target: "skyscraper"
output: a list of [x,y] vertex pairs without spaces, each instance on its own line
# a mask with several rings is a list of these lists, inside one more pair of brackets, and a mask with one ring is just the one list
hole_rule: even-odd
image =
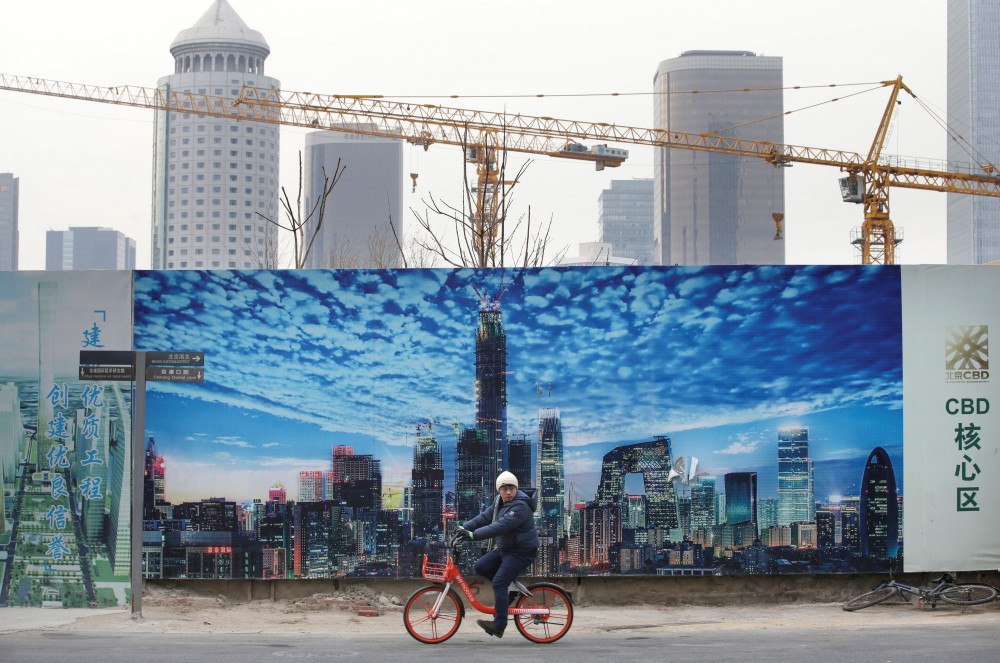
[[[654,260],[659,264],[785,264],[785,240],[776,231],[774,215],[784,216],[784,171],[756,158],[741,158],[723,154],[662,148],[654,152]],[[689,51],[660,63],[654,79],[654,118],[655,128],[761,140],[783,143],[782,58],[767,57],[744,51]]]
[[413,451],[413,460],[411,474],[414,535],[418,537],[441,529],[442,523],[444,476],[442,453],[436,439],[430,430],[425,434],[421,434],[418,428],[418,435]]
[[517,478],[520,487],[534,485],[535,477],[532,471],[532,448],[531,441],[526,433],[513,434],[508,441],[508,468]]
[[353,456],[354,450],[352,446],[346,445],[337,445],[332,447],[331,454],[332,481],[339,483],[345,481],[346,471],[345,463],[347,457]]
[[[305,135],[303,215],[317,208],[305,221],[306,241],[313,241],[305,264],[306,268],[395,268],[401,265],[400,252],[395,237],[402,238],[404,213],[403,200],[403,141],[353,133],[318,131]],[[323,220],[314,241],[312,237],[319,219],[319,205],[323,198],[325,178],[334,178],[338,165],[344,169],[323,209]],[[395,228],[395,236],[390,223],[390,218]]]
[[132,431],[131,408],[127,405],[119,382],[113,382],[109,387],[111,394],[105,397],[114,402],[118,417],[111,421],[111,434],[109,442],[108,483],[108,511],[106,517],[107,526],[106,535],[107,547],[115,575],[128,575],[131,571],[131,492],[128,485],[129,479],[132,475],[132,448],[131,435]]
[[165,459],[156,453],[154,437],[150,436],[145,450],[144,465],[144,477],[143,481],[144,491],[143,502],[144,520],[155,520],[164,517],[157,508],[165,502]]
[[813,463],[809,456],[808,441],[808,427],[787,427],[778,429],[778,525],[789,525],[794,522],[814,522]]
[[136,242],[121,232],[106,228],[90,227],[71,227],[64,231],[50,230],[46,231],[46,271],[103,269],[118,270],[134,270],[136,265]]
[[541,544],[536,563],[535,573],[541,575],[557,572],[559,568],[561,543],[565,536],[565,506],[566,500],[565,489],[563,443],[560,410],[552,408],[544,408],[539,411],[539,423],[535,485],[538,490],[538,531]]
[[318,502],[323,501],[323,471],[314,471],[304,470],[299,472],[298,502]]
[[881,447],[876,447],[870,454],[866,462],[862,480],[860,500],[858,530],[861,555],[885,559],[895,558],[898,551],[899,528],[897,490],[893,467],[887,452]]
[[508,468],[507,439],[507,393],[506,386],[507,364],[506,336],[502,323],[502,314],[498,300],[484,297],[481,302],[478,327],[475,340],[475,386],[476,428],[482,432],[482,437],[487,446],[488,459],[484,470],[486,474],[484,480],[488,496],[494,492],[493,481],[500,472]]
[[283,505],[286,503],[287,493],[283,485],[279,482],[269,489],[268,496],[268,501]]
[[840,516],[839,509],[837,510],[827,508],[816,511],[817,543],[818,547],[833,547],[836,543],[836,536],[837,526]]
[[487,479],[487,466],[492,467],[492,463],[488,462],[490,458],[483,431],[477,428],[466,428],[461,431],[457,446],[456,459],[456,503],[459,522],[470,519],[481,512],[485,505],[487,496],[491,494],[493,479]]
[[[77,486],[90,486],[89,495],[76,503],[80,519],[80,532],[89,546],[103,543],[105,520],[104,514],[108,488],[111,483],[108,479],[112,429],[110,423],[111,407],[77,409],[73,438],[73,444],[77,451],[76,459],[72,466],[73,483]],[[93,428],[88,432],[88,417],[93,417]],[[102,462],[91,462],[98,459]]]
[[691,485],[691,528],[696,531],[700,529],[710,532],[717,523],[716,508],[716,481],[714,477],[702,474],[698,476],[696,482]]
[[0,173],[0,271],[17,271],[18,265],[19,230],[18,223],[19,191],[19,178],[14,177],[12,173]]
[[[275,267],[277,227],[260,216],[277,221],[279,133],[275,124],[206,116],[191,112],[159,111],[155,112],[154,191],[151,248],[153,269],[210,269]],[[158,89],[164,92],[188,92],[236,99],[243,85],[279,89],[279,80],[264,75],[264,63],[271,50],[261,33],[249,28],[226,0],[216,0],[193,26],[180,32],[169,50],[174,59],[174,73],[158,80]]]
[[653,179],[634,179],[632,180],[611,180],[611,188],[603,190],[598,199],[598,241],[612,245],[614,256],[633,259],[637,264],[655,264],[653,252]]
[[598,504],[612,504],[619,507],[619,517],[627,507],[627,495],[625,491],[625,475],[637,473],[642,474],[647,503],[646,526],[670,530],[679,526],[677,497],[674,485],[668,478],[672,462],[671,444],[669,436],[655,436],[653,441],[620,446],[605,454],[602,460],[601,476],[595,499]]
[[[950,163],[970,163],[974,161],[993,163],[1000,162],[1000,109],[996,102],[996,92],[1000,85],[1000,60],[996,57],[1000,44],[1000,5],[993,0],[947,0],[947,114],[950,125],[961,139],[961,143],[949,134],[946,157]],[[1000,200],[984,196],[947,193],[947,264],[980,264],[1000,260]]]
[[756,510],[757,500],[757,472],[737,472],[724,474],[726,501],[726,522],[730,525],[742,523],[751,523],[756,534],[757,514]]
[[336,485],[331,499],[339,500],[347,506],[355,508],[367,508],[376,510],[381,507],[382,491],[382,483],[381,460],[377,459],[371,454],[357,454],[344,457],[344,479],[342,483]]

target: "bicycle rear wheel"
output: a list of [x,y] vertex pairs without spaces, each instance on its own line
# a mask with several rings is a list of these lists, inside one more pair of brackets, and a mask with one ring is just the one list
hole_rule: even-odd
[[560,586],[550,583],[540,583],[527,587],[533,596],[522,595],[513,607],[518,608],[531,608],[544,607],[549,609],[549,615],[512,615],[517,630],[529,641],[542,644],[552,643],[563,637],[569,630],[573,621],[573,608],[571,596]]
[[998,590],[990,585],[974,584],[959,584],[945,589],[939,595],[940,599],[948,603],[960,605],[977,605],[990,602],[997,598]]
[[853,611],[861,609],[884,602],[891,597],[897,594],[897,588],[889,585],[881,585],[873,590],[849,600],[842,605],[843,611]]
[[464,613],[464,607],[455,592],[449,591],[444,594],[437,616],[432,615],[433,607],[444,592],[444,586],[427,586],[419,589],[409,597],[404,607],[403,618],[407,632],[418,641],[428,644],[436,644],[446,641],[456,633],[461,623]]

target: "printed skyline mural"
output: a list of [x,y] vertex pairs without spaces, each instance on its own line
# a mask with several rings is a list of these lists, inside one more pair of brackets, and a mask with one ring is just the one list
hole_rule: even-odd
[[[555,268],[500,271],[471,270],[175,272],[136,272],[135,349],[205,351],[205,383],[149,383],[147,430],[165,464],[164,499],[174,504],[215,498],[240,503],[266,499],[277,482],[297,501],[300,471],[330,471],[331,447],[344,445],[380,461],[383,506],[400,506],[411,476],[417,430],[433,435],[443,455],[444,493],[456,490],[456,433],[475,426],[475,337],[481,303],[498,301],[506,334],[507,438],[526,437],[537,454],[539,410],[556,408],[560,416],[567,501],[594,501],[605,454],[617,447],[669,435],[673,458],[697,456],[699,470],[716,479],[721,494],[726,473],[756,472],[756,500],[778,498],[778,429],[807,428],[816,502],[835,504],[860,494],[866,459],[876,446],[887,450],[902,495],[902,347],[899,272],[891,267],[732,267]],[[643,493],[642,481],[629,475],[627,491]]]

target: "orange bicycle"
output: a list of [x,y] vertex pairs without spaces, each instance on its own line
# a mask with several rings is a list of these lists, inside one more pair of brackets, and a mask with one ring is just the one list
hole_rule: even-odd
[[[425,554],[422,567],[422,577],[434,584],[417,589],[407,600],[403,614],[404,623],[408,633],[421,643],[434,644],[446,641],[457,632],[465,615],[465,606],[452,585],[456,583],[472,606],[483,614],[494,615],[494,608],[483,604],[478,600],[458,569],[456,562],[460,554],[459,549],[452,544],[445,564],[430,562]],[[519,632],[530,641],[543,644],[552,643],[563,637],[570,629],[573,619],[573,605],[571,593],[558,585],[544,582],[525,586],[516,581],[511,587],[513,596],[507,613]]]

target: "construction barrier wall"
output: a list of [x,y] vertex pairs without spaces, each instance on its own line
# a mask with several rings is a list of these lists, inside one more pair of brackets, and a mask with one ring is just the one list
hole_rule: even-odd
[[[454,528],[491,504],[498,471],[511,470],[536,511],[541,545],[531,574],[538,577],[638,576],[696,577],[994,570],[1000,567],[1000,533],[993,527],[1000,505],[995,381],[989,374],[988,327],[1000,328],[1000,272],[995,267],[871,266],[708,266],[508,269],[18,272],[0,274],[0,453],[4,496],[0,535],[3,605],[115,605],[129,599],[129,542],[140,548],[145,579],[257,580],[418,578],[423,555],[441,559]],[[79,351],[123,351],[138,362],[130,376],[121,366],[84,358]],[[133,464],[143,467],[142,492],[129,500]],[[479,551],[467,543],[467,562]]]

